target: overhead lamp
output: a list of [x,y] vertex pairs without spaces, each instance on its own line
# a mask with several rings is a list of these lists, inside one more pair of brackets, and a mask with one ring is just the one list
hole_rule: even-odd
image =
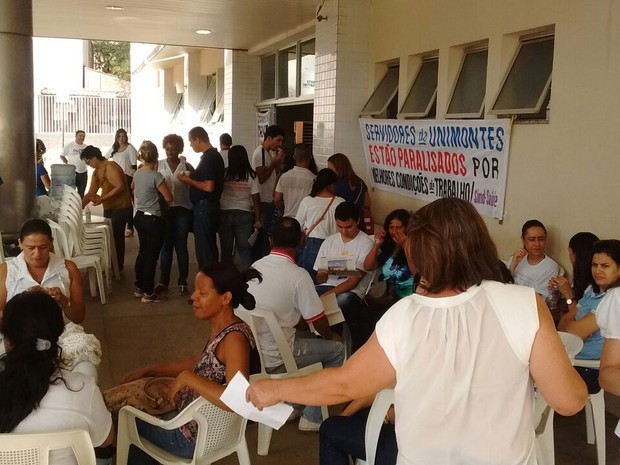
[[116,11],[124,11],[125,9],[126,8],[114,5],[107,5],[109,6],[105,6],[106,11],[107,10]]
[[212,33],[212,31],[208,29],[199,29],[195,31],[195,32],[200,35],[207,35]]

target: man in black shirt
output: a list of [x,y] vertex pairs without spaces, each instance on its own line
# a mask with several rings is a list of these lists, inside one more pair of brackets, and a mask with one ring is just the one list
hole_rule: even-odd
[[190,186],[190,199],[193,205],[194,218],[193,225],[196,254],[199,268],[210,262],[218,261],[217,237],[216,235],[218,227],[220,207],[219,202],[223,188],[224,176],[224,162],[219,152],[210,143],[208,135],[203,127],[194,127],[189,132],[188,136],[190,145],[194,151],[203,153],[199,163],[191,177],[184,173],[180,173],[179,180]]

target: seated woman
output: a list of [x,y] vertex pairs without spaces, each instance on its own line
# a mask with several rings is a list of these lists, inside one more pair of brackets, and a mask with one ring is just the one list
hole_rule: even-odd
[[[192,296],[194,315],[198,320],[209,320],[211,324],[211,332],[202,353],[186,359],[168,363],[155,365],[131,372],[122,379],[124,383],[148,376],[163,376],[176,377],[170,387],[170,397],[180,412],[198,397],[202,396],[224,410],[230,410],[219,399],[227,384],[238,371],[248,378],[250,366],[250,351],[256,347],[250,328],[235,316],[233,309],[240,305],[248,309],[255,308],[255,299],[247,290],[247,281],[262,277],[256,270],[249,268],[241,272],[230,262],[207,264],[198,274],[195,280],[195,290]],[[196,422],[191,422],[175,430],[165,430],[138,420],[138,430],[140,435],[163,449],[181,457],[189,458],[193,456],[196,442],[197,426]],[[135,464],[156,464],[156,462],[139,449],[131,447],[128,463]]]
[[507,266],[512,274],[516,284],[534,288],[545,300],[548,296],[548,283],[551,278],[558,275],[560,269],[558,264],[552,259],[545,255],[545,250],[547,235],[546,229],[540,221],[533,219],[525,222],[522,228],[522,243],[523,247],[515,252],[508,261]]
[[[559,277],[554,281],[567,303],[568,311],[559,322],[558,329],[577,335],[584,340],[583,349],[577,354],[576,359],[597,360],[601,358],[603,339],[596,320],[596,308],[609,289],[616,287],[620,284],[620,240],[602,240],[594,244],[591,270],[594,283],[586,289],[582,298],[577,302],[573,291],[565,278]],[[599,391],[600,387],[598,382],[599,370],[580,367],[575,367],[586,382],[590,393],[595,393]]]
[[[24,292],[16,295],[6,303],[0,329],[4,333],[7,352],[0,360],[2,367],[0,374],[0,433],[32,433],[51,432],[72,429],[83,429],[88,431],[94,446],[107,446],[113,442],[115,435],[111,417],[105,405],[101,394],[93,378],[80,373],[63,371],[61,356],[58,340],[64,328],[63,313],[57,302],[46,292],[38,290]],[[50,465],[68,465],[77,463],[70,448],[51,452]]]
[[[81,277],[78,269],[72,261],[59,258],[51,252],[53,248],[52,232],[50,227],[43,219],[29,219],[20,227],[19,239],[18,243],[22,251],[15,259],[0,265],[0,316],[3,311],[6,302],[16,295],[27,290],[37,289],[48,293],[58,304],[62,309],[65,322],[81,323],[85,317],[85,307]],[[99,346],[97,340],[93,346],[84,351],[73,351],[82,354],[79,359],[66,359],[68,349],[65,353],[65,360],[71,369],[81,361],[88,361],[97,366],[100,361]],[[84,331],[78,326],[70,325],[72,331]],[[4,351],[0,345],[0,354]],[[83,340],[87,345],[90,340]],[[91,340],[95,338],[88,336]]]

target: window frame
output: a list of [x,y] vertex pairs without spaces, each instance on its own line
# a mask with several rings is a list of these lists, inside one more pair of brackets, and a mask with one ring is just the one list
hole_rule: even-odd
[[425,63],[436,62],[437,64],[437,75],[439,71],[439,57],[437,54],[422,56],[422,60],[414,78],[412,79],[402,105],[398,113],[398,118],[416,118],[420,119],[428,117],[431,110],[436,103],[438,91],[438,76],[434,91],[431,95],[424,112],[404,112],[403,110],[419,76]]
[[[370,96],[365,103],[360,113],[360,116],[367,117],[372,117],[380,115],[384,113],[398,92],[400,79],[400,67],[399,63],[391,63],[386,66],[386,71],[375,87]],[[375,95],[379,90],[382,84],[388,79],[388,75],[395,70],[397,74],[397,81],[389,97],[384,101],[380,110],[365,110]]]
[[[448,119],[475,119],[483,117],[484,113],[486,98],[486,90],[488,66],[488,45],[486,44],[475,47],[469,47],[464,50],[458,73],[451,92],[446,109],[445,118]],[[487,55],[487,61],[484,73],[485,78],[484,91],[479,111],[475,113],[450,113],[450,107],[458,86],[468,55],[485,51]]]
[[555,52],[555,31],[546,31],[546,32],[534,35],[526,35],[519,38],[519,45],[512,58],[510,65],[507,69],[502,79],[501,84],[488,113],[492,115],[503,116],[524,116],[526,119],[528,115],[535,116],[541,112],[542,106],[547,99],[550,92],[553,73],[553,53],[552,60],[551,71],[541,92],[534,108],[514,108],[508,109],[504,108],[500,109],[496,109],[495,107],[510,76],[514,66],[524,45],[551,40],[553,43],[553,52]]

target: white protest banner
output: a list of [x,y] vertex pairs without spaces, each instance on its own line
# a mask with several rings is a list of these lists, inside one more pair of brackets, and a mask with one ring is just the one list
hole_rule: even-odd
[[509,119],[483,120],[417,120],[413,121],[360,119],[360,128],[372,186],[378,189],[429,201],[444,197],[457,197],[471,202],[481,214],[501,219],[503,215],[507,174],[510,133],[510,123]]

